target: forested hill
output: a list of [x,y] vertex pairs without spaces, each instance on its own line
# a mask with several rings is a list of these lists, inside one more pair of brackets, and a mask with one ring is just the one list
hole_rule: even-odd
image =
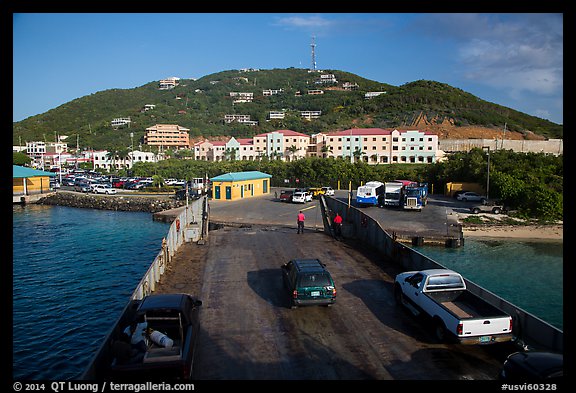
[[[305,69],[290,68],[266,70],[229,70],[205,76],[196,80],[182,78],[174,89],[160,90],[158,80],[136,88],[106,90],[73,100],[47,112],[13,124],[13,145],[30,141],[54,141],[56,135],[66,135],[68,144],[72,147],[79,141],[80,146],[101,149],[130,146],[132,142],[135,149],[142,143],[145,129],[156,124],[176,124],[190,129],[190,138],[223,136],[246,137],[280,129],[288,129],[308,134],[363,127],[398,128],[413,125],[424,116],[431,123],[459,126],[479,126],[502,129],[505,123],[508,131],[525,133],[529,132],[548,138],[562,138],[563,126],[502,106],[482,100],[460,89],[436,81],[419,80],[399,86],[395,86],[366,79],[354,74],[337,70],[324,70],[320,72],[310,72]],[[234,123],[226,124],[223,117],[228,114],[250,115],[250,120],[259,122],[256,126]],[[253,92],[253,102],[234,103],[230,92]],[[117,128],[110,126],[113,119],[130,117],[131,125]],[[301,111],[322,111],[318,119],[306,120],[301,117]],[[268,120],[270,111],[285,111],[284,119]],[[320,83],[322,75],[335,75],[336,82]],[[364,98],[367,92],[379,92],[384,93],[369,99]],[[146,104],[155,105],[154,109],[143,111]],[[322,90],[323,94],[309,94],[310,90]],[[272,95],[264,95],[263,90],[273,90]]]

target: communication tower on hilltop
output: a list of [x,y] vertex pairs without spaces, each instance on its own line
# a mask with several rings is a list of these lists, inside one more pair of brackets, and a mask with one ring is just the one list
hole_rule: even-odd
[[311,50],[311,70],[316,71],[316,67],[315,50],[316,45],[315,42],[315,36],[312,37]]

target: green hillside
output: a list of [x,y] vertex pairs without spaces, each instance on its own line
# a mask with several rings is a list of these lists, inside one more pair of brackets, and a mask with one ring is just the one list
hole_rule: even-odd
[[[13,124],[13,144],[29,141],[53,141],[56,135],[67,135],[69,146],[74,147],[77,139],[81,147],[91,147],[97,149],[110,149],[130,146],[132,140],[136,149],[142,143],[145,129],[159,123],[176,124],[190,129],[191,138],[221,136],[250,137],[254,135],[279,129],[289,129],[309,134],[359,127],[372,127],[389,128],[407,125],[421,112],[428,118],[451,118],[457,126],[472,125],[500,128],[506,123],[508,130],[521,132],[530,131],[549,138],[562,138],[563,126],[483,100],[461,90],[439,82],[421,80],[398,86],[372,81],[347,72],[335,70],[323,70],[322,74],[334,74],[338,84],[316,84],[321,74],[303,69],[290,68],[252,71],[229,70],[205,76],[196,80],[181,79],[178,86],[170,90],[158,90],[158,80],[133,89],[110,89],[79,98],[46,112]],[[246,114],[258,122],[258,127],[234,123],[225,124],[223,120],[225,114]],[[249,103],[233,103],[230,92],[254,92],[254,101]],[[322,117],[311,121],[302,120],[298,111],[322,110]],[[131,125],[114,130],[110,124],[112,119],[131,117]],[[283,120],[267,120],[269,112],[285,110],[287,114]],[[365,99],[364,94],[372,91],[387,92],[369,100]],[[264,97],[262,91],[267,89],[282,90],[279,94]],[[324,95],[307,95],[308,90],[323,89]],[[353,90],[343,90],[342,85],[347,82],[358,87]],[[156,104],[153,110],[143,111],[145,104]]]

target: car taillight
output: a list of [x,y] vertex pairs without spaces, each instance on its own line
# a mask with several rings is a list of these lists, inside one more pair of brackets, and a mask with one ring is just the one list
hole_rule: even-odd
[[512,332],[513,324],[512,318],[510,318],[509,321],[509,332]]
[[459,323],[457,327],[457,335],[462,335],[463,329],[463,323]]
[[336,292],[337,292],[335,287],[333,287],[332,292],[333,296],[335,297],[336,296]]
[[293,290],[293,298],[297,298],[298,296],[298,292],[297,290]]

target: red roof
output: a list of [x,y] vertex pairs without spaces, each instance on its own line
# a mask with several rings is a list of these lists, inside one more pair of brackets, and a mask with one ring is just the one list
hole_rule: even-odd
[[[283,134],[285,136],[298,136],[309,137],[308,135],[298,132],[291,130],[276,130],[274,132]],[[264,133],[257,135],[256,136],[256,137],[260,137],[265,136],[272,133],[272,132],[267,132],[269,133]]]
[[390,135],[393,130],[386,130],[379,128],[356,128],[352,129],[325,134],[328,136],[347,136],[354,135],[352,136],[374,135]]

